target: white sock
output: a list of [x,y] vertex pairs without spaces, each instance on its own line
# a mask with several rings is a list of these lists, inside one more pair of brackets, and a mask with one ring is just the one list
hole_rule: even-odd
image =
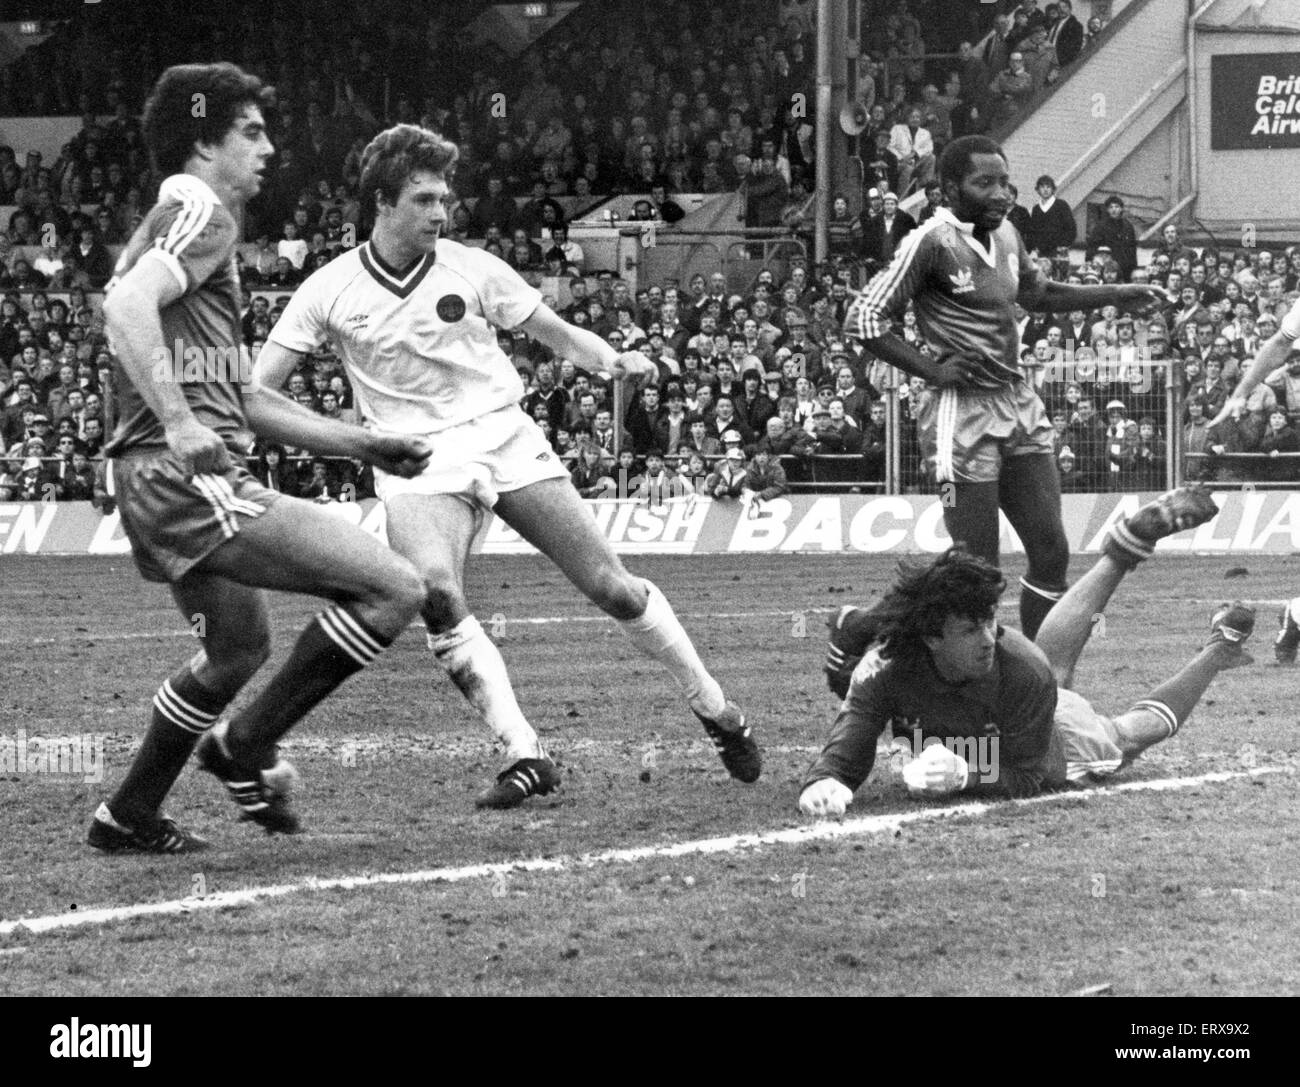
[[524,716],[516,700],[504,660],[496,646],[486,634],[475,617],[469,616],[451,630],[441,634],[427,635],[427,643],[452,680],[506,748],[507,755],[512,761],[524,758],[544,758],[545,754],[537,735]]
[[643,616],[629,620],[622,620],[619,624],[639,649],[665,666],[683,691],[691,708],[706,717],[714,718],[725,710],[725,698],[720,686],[703,665],[688,634],[681,625],[668,601],[652,582],[642,579],[647,591],[647,606]]

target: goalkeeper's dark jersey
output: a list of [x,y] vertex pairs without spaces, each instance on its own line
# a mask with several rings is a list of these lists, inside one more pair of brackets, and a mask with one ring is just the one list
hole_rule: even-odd
[[867,779],[874,762],[877,743],[888,725],[895,735],[913,741],[913,730],[920,730],[922,742],[932,739],[997,737],[997,781],[980,788],[1015,797],[1033,796],[1044,788],[1065,783],[1064,753],[1053,728],[1058,689],[1044,653],[1017,631],[999,627],[994,664],[988,675],[959,684],[948,683],[936,671],[929,653],[883,660],[873,645],[854,670],[848,693],[833,726],[830,739],[805,778],[803,786],[829,776],[855,790]]

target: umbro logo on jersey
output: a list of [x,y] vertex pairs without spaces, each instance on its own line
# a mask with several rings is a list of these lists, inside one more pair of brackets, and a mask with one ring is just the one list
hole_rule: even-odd
[[953,285],[953,294],[973,292],[976,289],[973,283],[973,278],[971,270],[965,267],[961,267],[956,274],[950,274],[949,277]]
[[538,454],[535,459],[539,461],[544,461],[550,458],[552,455],[549,451],[545,451]]

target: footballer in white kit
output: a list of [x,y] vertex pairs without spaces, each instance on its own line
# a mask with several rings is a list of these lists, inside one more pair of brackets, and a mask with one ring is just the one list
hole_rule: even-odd
[[638,351],[619,354],[592,332],[564,323],[513,269],[489,253],[439,238],[457,149],[434,132],[412,125],[397,125],[376,136],[362,153],[361,204],[374,223],[370,241],[327,264],[297,289],[257,360],[252,381],[257,388],[280,388],[307,352],[327,341],[343,361],[366,425],[426,439],[433,451],[426,470],[408,479],[377,473],[377,494],[386,503],[389,544],[421,571],[428,589],[423,614],[431,651],[505,747],[510,764],[477,800],[480,807],[506,808],[556,788],[560,775],[518,705],[501,655],[469,610],[463,591],[463,568],[484,511],[490,509],[553,561],[591,601],[617,620],[638,648],[667,667],[709,735],[731,777],[754,782],[761,772],[761,754],[743,715],[704,666],[667,600],[653,584],[630,574],[613,552],[537,425],[518,407],[525,387],[497,343],[497,330],[520,329],[575,365],[620,377],[655,374],[655,366]]
[[445,239],[402,273],[387,265],[369,242],[346,252],[313,275],[294,293],[269,339],[299,354],[312,351],[324,339],[345,363],[360,417],[389,431],[427,437],[434,449],[427,471],[412,479],[376,472],[376,492],[385,503],[398,493],[462,495],[484,511],[493,508],[500,491],[510,491],[544,479],[568,479],[568,473],[534,421],[518,406],[526,391],[510,360],[498,346],[496,328],[514,329],[529,319],[541,303],[541,295],[503,261],[480,250]]

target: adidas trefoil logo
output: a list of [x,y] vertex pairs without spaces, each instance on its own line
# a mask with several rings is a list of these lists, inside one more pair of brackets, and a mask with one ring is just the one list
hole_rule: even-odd
[[975,290],[972,273],[970,269],[965,267],[961,267],[956,274],[951,274],[949,277],[953,285],[953,293],[956,294],[971,292]]

